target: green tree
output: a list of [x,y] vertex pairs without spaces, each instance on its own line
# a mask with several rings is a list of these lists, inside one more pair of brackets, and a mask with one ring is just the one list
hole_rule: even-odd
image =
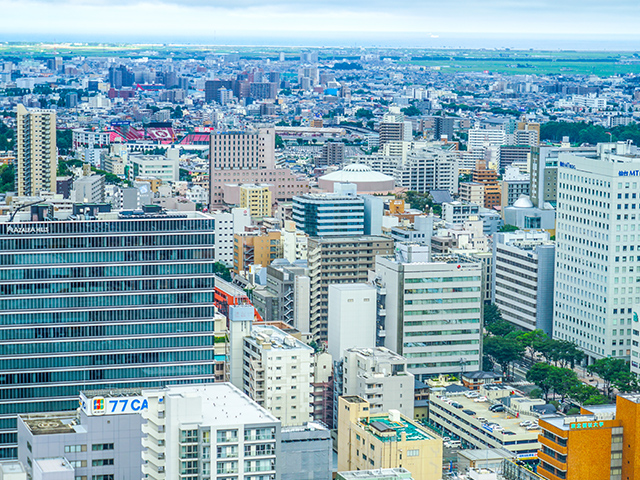
[[631,371],[628,363],[621,359],[607,357],[597,360],[591,365],[587,366],[588,371],[597,375],[604,381],[605,396],[610,398],[612,393],[611,388],[612,384],[614,385],[618,382],[622,382],[623,386],[625,381],[627,381],[626,373]]
[[526,378],[529,381],[535,384],[544,394],[545,401],[547,400],[549,391],[553,388],[553,384],[551,376],[554,367],[545,363],[540,362],[532,366],[527,373]]
[[179,180],[182,181],[190,181],[192,180],[192,176],[188,170],[186,169],[180,168],[179,171]]
[[62,130],[58,129],[56,133],[56,144],[58,148],[59,154],[63,155],[67,155],[71,153],[72,147],[72,130],[68,129],[66,130]]
[[418,116],[422,114],[422,112],[415,105],[411,105],[407,107],[406,107],[401,110],[406,116]]
[[284,147],[284,142],[281,136],[276,134],[275,139],[275,146],[276,148],[280,148]]
[[483,346],[485,355],[487,355],[496,363],[500,365],[503,373],[505,376],[507,374],[509,367],[512,363],[522,357],[524,351],[524,347],[516,339],[499,337],[497,336],[489,336],[484,338]]
[[215,262],[213,267],[214,273],[215,274],[219,276],[224,280],[230,282],[232,281],[232,277],[230,271],[230,269],[224,264],[220,262]]
[[554,392],[561,396],[561,402],[563,402],[565,398],[576,386],[580,384],[576,372],[571,369],[555,367],[551,372],[550,379]]
[[0,165],[0,193],[15,191],[15,167],[13,163],[8,164]]
[[569,393],[569,397],[576,402],[583,405],[588,401],[588,399],[594,396],[600,395],[599,391],[596,387],[582,383],[579,383],[571,389]]
[[499,320],[502,320],[502,315],[500,310],[498,306],[492,303],[484,306],[483,314],[483,318],[484,326],[486,327],[491,324]]
[[364,108],[361,108],[356,111],[355,117],[359,119],[370,119],[374,118],[374,115],[372,111]]
[[176,119],[181,119],[184,115],[182,108],[178,105],[179,106],[176,106],[171,115],[171,118]]
[[519,230],[519,227],[513,225],[505,224],[499,230],[499,232],[514,232]]
[[[488,332],[495,336],[504,337],[515,332],[516,328],[513,324],[501,318],[485,327]],[[523,346],[523,354],[524,352],[524,344]]]

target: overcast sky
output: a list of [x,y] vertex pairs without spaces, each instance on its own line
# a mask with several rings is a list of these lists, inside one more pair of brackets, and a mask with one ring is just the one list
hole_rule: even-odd
[[249,35],[255,37],[271,35],[290,38],[309,38],[317,32],[330,33],[347,38],[357,38],[360,32],[379,32],[381,38],[394,32],[413,32],[432,38],[446,33],[463,34],[502,34],[543,37],[566,35],[637,35],[640,22],[640,2],[636,0],[426,0],[277,0],[273,1],[251,0],[166,0],[162,1],[118,0],[0,0],[0,40],[41,40],[54,38],[59,41],[79,41],[85,35],[87,40],[112,39],[162,41],[163,37],[168,39],[201,40]]

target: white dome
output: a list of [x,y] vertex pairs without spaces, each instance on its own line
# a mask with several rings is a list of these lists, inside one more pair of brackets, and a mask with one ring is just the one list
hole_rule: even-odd
[[521,195],[519,199],[513,204],[513,207],[520,208],[531,208],[534,206],[529,197],[529,196],[525,195]]
[[349,164],[341,170],[330,173],[319,178],[319,180],[343,183],[358,183],[381,182],[394,182],[394,177],[373,171],[368,165],[360,164]]

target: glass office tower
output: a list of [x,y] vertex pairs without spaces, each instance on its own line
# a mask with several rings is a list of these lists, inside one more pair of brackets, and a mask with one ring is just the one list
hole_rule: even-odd
[[150,206],[145,212],[97,212],[99,206],[74,208],[74,214],[63,220],[51,218],[46,206],[33,206],[27,222],[0,216],[0,458],[16,457],[16,414],[76,409],[79,390],[158,386],[173,384],[214,381],[216,367],[214,363],[214,219],[198,212],[166,213]]

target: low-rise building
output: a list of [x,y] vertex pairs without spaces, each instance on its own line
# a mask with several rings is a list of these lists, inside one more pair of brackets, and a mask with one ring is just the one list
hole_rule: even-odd
[[26,414],[18,416],[18,458],[26,467],[31,477],[35,476],[35,459],[63,457],[68,460],[76,478],[95,478],[99,476],[110,478],[135,478],[140,476],[142,465],[141,427],[142,423],[141,411],[147,408],[140,389],[121,389],[108,391],[87,391],[80,394],[79,400],[80,408],[76,411],[53,413]]
[[339,399],[337,451],[338,449],[338,471],[346,471],[405,467],[415,479],[430,480],[440,480],[442,476],[442,439],[412,420],[400,414],[397,410],[387,413],[371,414],[369,402],[357,396],[346,396]]
[[142,395],[147,401],[148,408],[141,413],[146,422],[142,428],[143,465],[142,477],[157,480],[185,478],[220,480],[231,478],[242,480],[253,480],[259,476],[281,480],[280,432],[281,426],[280,421],[231,384],[224,383],[212,384],[172,385],[159,388],[142,390]]
[[519,416],[514,412],[507,411],[507,407],[501,412],[494,412],[489,409],[494,402],[491,397],[500,398],[508,395],[511,390],[507,387],[489,385],[482,388],[477,392],[461,388],[443,395],[437,395],[431,394],[429,400],[429,423],[446,434],[460,439],[463,444],[473,448],[503,448],[513,453],[520,459],[535,459],[540,445],[538,438],[539,430],[534,428],[527,429],[519,424],[528,418],[533,421],[537,418],[530,412],[522,412]]

